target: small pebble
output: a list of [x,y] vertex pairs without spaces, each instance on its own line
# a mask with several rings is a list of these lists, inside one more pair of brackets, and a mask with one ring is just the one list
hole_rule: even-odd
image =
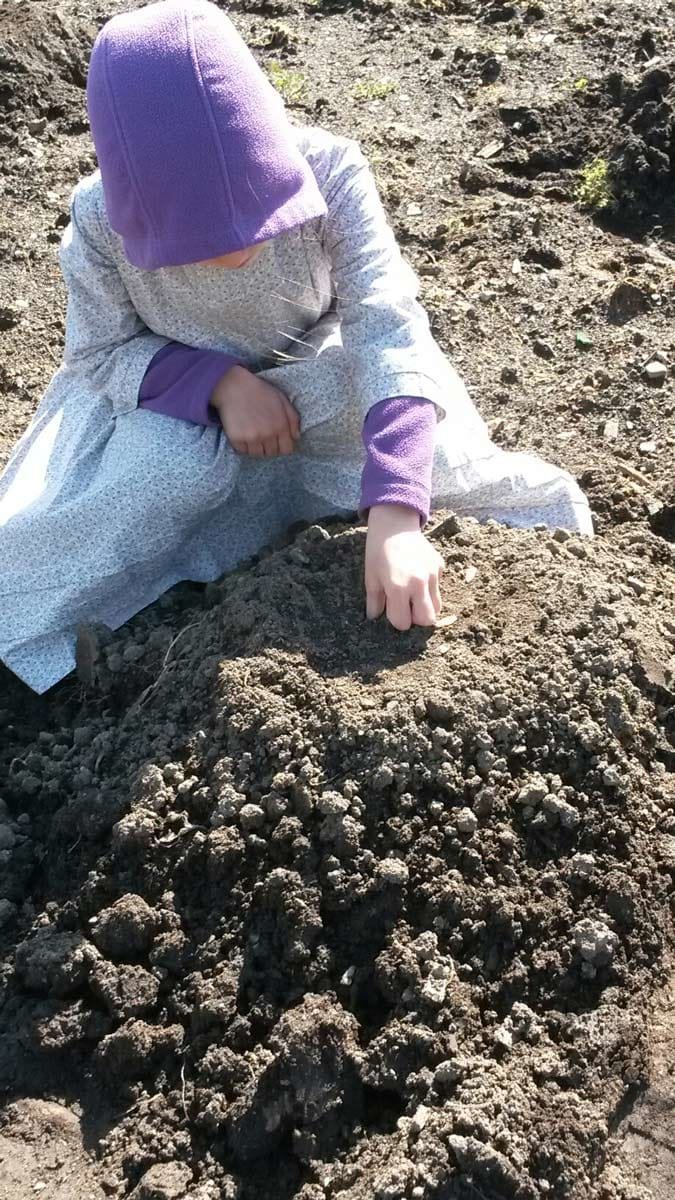
[[573,932],[575,944],[584,961],[596,966],[605,965],[611,961],[619,944],[619,939],[606,923],[598,919],[584,918],[575,925]]
[[603,782],[606,787],[615,788],[619,787],[621,783],[621,775],[616,766],[610,765],[604,769],[602,779],[603,777]]
[[513,1045],[513,1034],[506,1024],[500,1026],[495,1030],[494,1039],[497,1044],[504,1049],[511,1049]]
[[412,1118],[410,1127],[412,1132],[419,1133],[423,1130],[429,1119],[430,1113],[430,1109],[424,1105],[420,1105],[415,1112]]
[[383,763],[377,768],[372,777],[372,786],[377,790],[383,790],[394,782],[394,772],[388,764]]
[[339,793],[330,791],[322,793],[317,802],[317,808],[324,816],[335,815],[339,815],[347,812],[350,807],[350,801]]
[[645,365],[644,374],[648,382],[654,386],[661,386],[665,381],[667,374],[667,367],[665,363],[657,360],[652,360]]
[[379,877],[385,883],[398,886],[402,886],[408,882],[409,876],[409,871],[407,865],[399,859],[384,859],[378,864],[377,871]]
[[456,623],[458,619],[457,615],[450,615],[438,619],[435,624],[435,628],[447,628]]
[[533,344],[533,350],[536,356],[546,360],[550,360],[554,358],[554,351],[549,343],[541,339],[536,339]]
[[265,811],[259,806],[251,803],[243,805],[239,813],[239,819],[242,827],[247,833],[261,828],[265,823]]
[[436,934],[431,931],[425,931],[416,938],[412,947],[419,961],[424,962],[434,958],[438,952],[438,939]]
[[578,875],[585,877],[592,875],[595,869],[595,859],[593,855],[579,853],[574,855],[571,861],[571,866]]
[[644,594],[646,590],[646,584],[638,578],[634,576],[629,576],[626,580],[627,585],[639,596]]
[[457,815],[456,821],[457,829],[462,833],[469,835],[474,834],[478,826],[478,821],[476,816],[472,810],[468,808],[462,808]]
[[517,799],[519,804],[533,808],[543,800],[549,794],[549,788],[547,782],[540,776],[533,776],[529,782],[520,789]]
[[656,442],[652,440],[639,442],[639,454],[646,456],[655,454],[657,447]]
[[608,441],[614,441],[618,437],[619,431],[619,423],[617,418],[610,418],[605,424],[603,430],[603,437]]

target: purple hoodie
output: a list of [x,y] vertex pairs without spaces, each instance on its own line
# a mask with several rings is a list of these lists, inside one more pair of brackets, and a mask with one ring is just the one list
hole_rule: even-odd
[[[93,48],[87,86],[89,113],[110,224],[122,239],[127,258],[136,268],[151,269],[188,264],[254,246],[326,213],[326,206],[311,169],[298,149],[283,103],[228,18],[208,0],[162,0],[111,19],[102,29]],[[412,505],[425,520],[429,512],[435,408],[426,400],[398,397],[375,404],[363,425],[367,458],[363,481],[362,509],[379,502]],[[229,356],[170,343],[154,357],[139,392],[140,405],[171,416],[207,424],[218,423],[208,402],[219,377],[236,361]]]
[[112,18],[99,33],[92,52],[87,87],[90,122],[99,161],[108,216],[112,228],[122,237],[126,256],[135,267],[150,269],[188,264],[250,247],[326,213],[326,206],[311,169],[298,149],[282,100],[225,14],[206,0],[163,0]]

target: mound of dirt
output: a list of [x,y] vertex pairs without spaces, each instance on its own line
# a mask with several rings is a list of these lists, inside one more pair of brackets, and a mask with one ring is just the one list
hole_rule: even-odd
[[623,104],[621,139],[612,151],[609,173],[618,215],[623,222],[643,221],[646,217],[657,216],[666,205],[671,215],[673,211],[673,186],[675,182],[675,92],[672,79],[672,70],[656,65],[645,74],[639,85],[628,89]]
[[96,33],[96,26],[90,21],[73,22],[57,11],[44,11],[37,22],[35,8],[22,4],[9,6],[0,17],[0,32],[2,36],[2,49],[0,53],[0,111],[3,116],[0,141],[15,146],[18,130],[27,124],[29,134],[43,133],[48,122],[56,122],[59,129],[70,132],[88,128],[83,100],[88,53],[87,49]]
[[434,535],[448,562],[441,627],[404,636],[363,619],[359,589],[363,543],[358,530],[306,529],[293,542],[206,591],[177,621],[155,607],[99,648],[99,686],[70,726],[44,733],[11,763],[0,830],[4,900],[0,1075],[7,1091],[66,1095],[88,1111],[103,1088],[108,1108],[96,1105],[105,1191],[112,1196],[247,1200],[438,1200],[475,1196],[526,1200],[621,1195],[598,1184],[612,1129],[646,1070],[644,1005],[662,964],[675,878],[675,702],[673,670],[675,577],[669,543],[644,530],[591,546],[561,533],[517,533],[448,518]]

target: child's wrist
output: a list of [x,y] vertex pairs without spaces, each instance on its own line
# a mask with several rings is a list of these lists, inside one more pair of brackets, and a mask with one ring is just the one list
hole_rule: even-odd
[[236,363],[229,366],[225,371],[212,391],[209,403],[221,416],[231,397],[230,386],[237,383],[237,377],[247,373],[246,368]]
[[421,518],[418,510],[408,506],[397,504],[381,504],[370,507],[368,515],[368,530],[372,529],[385,533],[393,533],[409,531],[419,531]]

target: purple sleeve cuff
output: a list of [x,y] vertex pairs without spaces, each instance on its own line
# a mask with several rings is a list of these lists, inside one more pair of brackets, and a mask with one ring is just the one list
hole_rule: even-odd
[[139,407],[169,416],[204,425],[219,426],[220,422],[216,411],[209,407],[210,398],[217,383],[230,367],[238,364],[239,360],[225,353],[189,347],[176,342],[171,342],[156,353],[145,374],[139,392]]
[[367,456],[362,478],[361,512],[365,512],[374,505],[383,504],[403,505],[417,510],[423,523],[428,519],[431,501],[431,486],[435,430],[437,419],[435,406],[429,401],[421,398],[395,397],[378,402],[368,411],[363,430],[363,438]]

